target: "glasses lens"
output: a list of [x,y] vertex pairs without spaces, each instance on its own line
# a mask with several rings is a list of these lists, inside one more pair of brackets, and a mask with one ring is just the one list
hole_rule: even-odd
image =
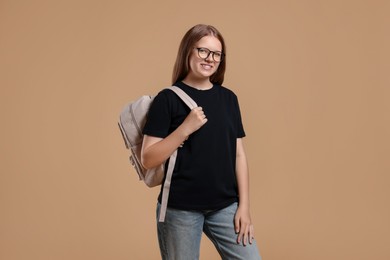
[[208,49],[202,48],[198,48],[198,54],[200,58],[205,59],[209,56],[210,51]]
[[213,58],[216,62],[220,62],[222,59],[222,53],[218,52],[214,52],[213,54]]

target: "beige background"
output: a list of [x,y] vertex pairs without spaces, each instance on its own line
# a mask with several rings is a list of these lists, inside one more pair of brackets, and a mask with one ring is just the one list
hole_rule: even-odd
[[[390,259],[389,161],[390,149],[390,77],[389,24],[390,2],[385,0],[277,1],[94,1],[90,0],[54,1],[0,0],[0,114],[1,118],[0,169],[0,260],[159,259],[154,217],[157,189],[149,189],[138,181],[128,162],[127,153],[116,124],[119,113],[124,104],[144,94],[154,94],[169,84],[176,52],[182,36],[192,26],[198,23],[214,24],[223,34],[228,46],[226,86],[235,91],[239,97],[247,135],[245,142],[251,173],[251,208],[258,241],[264,260],[332,260]],[[201,259],[218,259],[217,253],[208,240],[203,239]]]

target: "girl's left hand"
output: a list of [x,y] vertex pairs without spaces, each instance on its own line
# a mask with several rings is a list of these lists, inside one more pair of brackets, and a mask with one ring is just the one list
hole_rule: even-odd
[[238,234],[237,239],[237,243],[239,244],[243,243],[245,247],[248,243],[252,244],[254,237],[254,228],[251,221],[249,210],[243,208],[239,206],[236,212],[234,222],[235,228],[235,232]]

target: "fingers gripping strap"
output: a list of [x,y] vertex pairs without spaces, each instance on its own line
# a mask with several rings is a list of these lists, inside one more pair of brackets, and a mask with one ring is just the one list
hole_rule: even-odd
[[196,107],[198,107],[197,103],[190,97],[184,91],[178,87],[174,86],[169,87],[167,88],[175,92],[183,101],[191,110]]
[[177,154],[177,150],[175,150],[173,154],[170,157],[167,171],[163,189],[162,194],[161,204],[159,218],[159,222],[164,222],[167,208],[169,193],[172,176],[176,160]]

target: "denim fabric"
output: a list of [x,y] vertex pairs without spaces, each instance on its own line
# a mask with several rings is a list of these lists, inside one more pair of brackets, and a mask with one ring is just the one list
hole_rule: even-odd
[[255,239],[252,244],[243,245],[236,242],[237,238],[234,228],[234,218],[237,208],[237,202],[223,209],[214,211],[191,211],[168,208],[166,213],[165,222],[158,222],[160,204],[158,202],[157,209],[157,222],[158,236],[161,254],[163,260],[199,260],[200,242],[203,231],[213,243],[218,251],[223,260],[261,260]]

